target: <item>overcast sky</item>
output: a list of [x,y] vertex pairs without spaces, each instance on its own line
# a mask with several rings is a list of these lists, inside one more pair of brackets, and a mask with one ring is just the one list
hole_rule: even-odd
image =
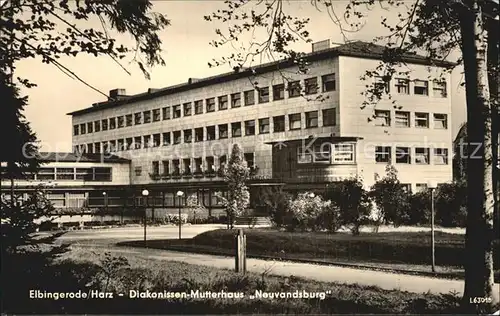
[[[208,68],[208,62],[213,58],[224,56],[231,53],[231,47],[215,48],[209,45],[210,41],[216,39],[215,30],[218,26],[223,30],[224,26],[204,21],[203,16],[224,7],[223,1],[154,1],[154,11],[166,14],[172,24],[160,34],[163,44],[163,56],[167,66],[154,68],[151,72],[151,81],[146,80],[140,70],[132,64],[125,62],[125,66],[133,75],[129,75],[107,56],[95,57],[85,56],[61,59],[62,63],[95,87],[106,93],[115,88],[125,88],[128,94],[142,93],[149,88],[159,88],[186,82],[189,77],[201,78],[229,71],[228,67]],[[105,99],[103,95],[68,77],[51,65],[42,64],[40,60],[28,60],[19,62],[17,71],[19,76],[28,78],[39,86],[26,91],[30,99],[26,115],[43,146],[41,150],[60,151],[71,151],[71,117],[65,113],[91,106],[91,104]],[[329,39],[335,42],[343,42],[343,37],[325,12],[320,12],[311,5],[309,1],[291,0],[286,9],[290,13],[312,18],[308,28],[314,41]],[[395,16],[398,12],[375,9],[370,14],[370,19],[361,31],[349,34],[349,39],[371,41],[385,30],[380,26],[381,16]],[[454,112],[453,123],[454,135],[459,125],[465,120],[465,108],[462,87],[458,92],[452,93]],[[460,69],[454,72],[452,90],[456,90],[461,78]],[[335,1],[337,11],[341,12],[347,1]],[[311,50],[310,44],[300,44],[298,47],[307,52]],[[100,23],[88,23],[90,27],[101,28]]]

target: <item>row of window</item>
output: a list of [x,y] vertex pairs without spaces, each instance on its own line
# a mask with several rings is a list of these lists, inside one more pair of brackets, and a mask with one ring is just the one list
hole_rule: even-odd
[[[415,95],[429,96],[429,80],[421,80],[419,79],[411,80],[407,78],[395,78],[394,88],[395,88],[397,94],[408,95],[412,94]],[[447,98],[447,81],[435,79],[431,81],[432,83],[432,97]],[[388,82],[384,81],[383,77],[375,77],[375,85],[385,89],[389,93],[392,89],[392,79]]]
[[[222,170],[227,162],[227,155],[218,156],[218,166],[217,170],[215,166],[216,161],[214,156],[205,157],[205,162],[202,157],[192,158],[178,159],[158,161],[153,161],[152,163],[151,176],[164,175],[164,176],[171,175],[185,175],[205,173],[214,173],[219,170]],[[254,153],[245,153],[244,158],[250,168],[254,168]]]
[[77,168],[70,168],[66,167],[62,168],[57,167],[57,168],[43,167],[38,169],[36,173],[27,174],[26,177],[32,180],[62,180],[66,181],[70,180],[89,181],[112,181],[112,168],[108,167]]
[[[297,164],[320,163],[355,163],[355,144],[349,143],[339,143],[337,144],[330,144],[316,145],[309,148],[299,147],[297,154]],[[396,147],[395,152],[395,160],[392,159],[392,147],[388,146],[375,146],[375,162],[384,163],[412,164],[412,155],[410,147]],[[431,152],[430,148],[418,147],[414,149],[415,164],[430,164],[431,160]],[[432,154],[432,160],[434,165],[444,165],[448,164],[448,148],[433,148]]]
[[[239,108],[242,104],[242,93],[239,92],[228,95],[208,98],[207,99],[154,109],[96,121],[74,125],[73,130],[73,135],[79,135],[91,133],[144,124],[194,115],[213,112],[216,112],[216,102],[218,110],[227,110],[229,107],[234,108]],[[243,92],[243,102],[245,106],[250,106],[255,104],[255,93],[257,90],[257,98],[258,104],[267,103],[270,101],[270,94],[271,88],[273,101],[283,100],[285,97],[285,84],[278,84],[271,87],[261,87]],[[318,77],[312,77],[304,80],[304,89],[302,89],[300,80],[289,82],[286,88],[288,92],[288,98],[298,97],[304,94],[309,95],[315,94],[319,92]],[[334,91],[336,87],[335,74],[321,75],[321,91],[324,92]]]
[[[375,110],[374,118],[376,126],[392,126],[404,128],[413,126],[419,128],[430,128],[430,114],[421,112],[415,112],[413,116],[413,125],[412,122],[412,116],[410,112],[406,111],[394,111],[394,121],[391,115],[391,110]],[[448,129],[448,118],[447,114],[433,113],[432,117],[433,119],[433,129]]]
[[[377,146],[375,149],[375,161],[381,163],[389,163],[408,164],[412,164],[412,150],[408,147],[395,147],[395,156],[393,160],[392,147],[390,146]],[[432,161],[434,165],[447,165],[449,158],[449,152],[447,148],[432,148]],[[423,164],[427,165],[431,163],[431,148],[417,147],[414,150],[415,164]]]
[[[100,142],[77,146],[75,150],[85,151],[89,153],[112,152],[126,150],[165,146],[176,144],[207,141],[232,137],[252,136],[256,134],[256,120],[248,120],[244,122],[236,122],[202,127],[180,131],[167,132],[121,139],[102,142],[102,147]],[[288,119],[288,130],[299,130],[302,126],[302,113],[291,114],[278,116],[270,118],[262,118],[257,120],[258,126],[258,134],[267,134],[271,132],[271,119],[273,124],[272,133],[284,132],[286,129],[286,120]],[[336,109],[322,109],[322,126],[336,126]],[[314,128],[319,127],[319,111],[311,111],[305,113],[305,128]]]

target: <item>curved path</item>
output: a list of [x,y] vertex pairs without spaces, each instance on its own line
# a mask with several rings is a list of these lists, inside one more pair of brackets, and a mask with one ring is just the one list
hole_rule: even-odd
[[[275,275],[301,277],[325,282],[352,283],[368,286],[376,286],[389,290],[395,289],[418,293],[427,292],[446,294],[452,292],[463,294],[464,281],[440,279],[418,276],[406,275],[341,267],[288,262],[263,260],[259,259],[247,259],[247,269],[251,272],[261,273],[265,272]],[[74,247],[95,248],[103,248],[108,252],[133,255],[138,257],[155,260],[178,261],[193,264],[229,269],[234,269],[234,258],[210,255],[186,253],[162,250],[126,247],[119,247],[115,245],[117,242],[129,240],[141,240],[143,236],[143,228],[139,227],[113,229],[74,231],[60,237],[60,242],[69,243]],[[174,226],[150,227],[147,232],[148,239],[157,239],[178,238],[178,228]],[[223,227],[223,225],[195,225],[183,227],[182,238],[190,238],[202,232]],[[495,284],[497,288],[497,293],[500,293],[500,284]]]

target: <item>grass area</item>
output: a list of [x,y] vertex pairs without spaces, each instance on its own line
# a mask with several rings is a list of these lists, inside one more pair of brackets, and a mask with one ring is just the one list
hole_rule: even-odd
[[[430,249],[431,239],[429,232],[405,232],[361,233],[358,237],[345,233],[329,234],[325,233],[303,232],[290,233],[267,229],[246,229],[247,241],[247,255],[251,256],[275,258],[286,260],[306,260],[349,265],[354,264],[373,268],[399,270],[409,270],[417,272],[430,272],[431,253]],[[154,240],[148,242],[148,247],[155,248],[225,255],[234,255],[236,230],[221,229],[202,233],[190,240]],[[436,246],[436,260],[438,276],[457,278],[463,277],[464,244],[464,235],[436,232],[435,236]],[[495,258],[499,255],[500,244],[498,239],[495,243]],[[138,242],[129,242],[121,244],[136,246],[143,246]],[[498,262],[495,262],[496,277],[498,281]]]
[[[56,268],[66,270],[79,280],[77,284],[91,284],[91,288],[105,289],[109,292],[119,293],[133,289],[155,291],[164,291],[189,292],[193,290],[218,292],[222,291],[244,293],[244,298],[236,299],[225,298],[213,299],[187,299],[159,300],[118,298],[110,300],[77,300],[50,302],[52,308],[64,306],[64,313],[109,313],[132,314],[156,313],[169,314],[233,314],[237,313],[252,314],[346,314],[359,313],[392,314],[439,313],[457,313],[459,298],[452,294],[448,295],[418,294],[393,290],[389,291],[374,287],[319,282],[292,277],[287,278],[250,273],[243,275],[231,271],[177,262],[167,262],[159,260],[143,259],[133,254],[127,255],[118,259],[104,256],[104,250],[98,249],[75,248],[58,262]],[[298,291],[317,292],[332,291],[323,299],[299,299],[295,298],[269,299],[253,299],[249,297],[257,290],[268,292],[291,292]],[[41,307],[42,301],[36,300],[24,307],[32,311]],[[110,271],[113,277],[107,277]],[[60,282],[54,278],[54,284]]]

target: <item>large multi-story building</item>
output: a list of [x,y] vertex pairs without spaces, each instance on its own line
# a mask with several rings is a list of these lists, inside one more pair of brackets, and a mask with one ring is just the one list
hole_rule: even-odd
[[129,182],[115,186],[117,190],[138,195],[146,187],[151,193],[153,206],[165,209],[175,208],[175,191],[197,192],[199,197],[209,209],[218,208],[214,192],[223,190],[224,184],[219,172],[227,161],[233,143],[239,143],[244,150],[246,160],[254,172],[250,185],[253,202],[258,194],[258,188],[265,185],[279,184],[290,190],[323,190],[331,183],[352,176],[361,176],[366,186],[372,185],[378,176],[384,176],[386,164],[391,163],[398,169],[401,182],[407,184],[409,189],[418,190],[426,185],[427,181],[447,182],[452,180],[451,156],[452,152],[451,117],[451,76],[442,69],[450,64],[443,62],[430,62],[427,58],[411,54],[404,58],[410,77],[393,78],[385,87],[392,95],[392,100],[382,98],[376,108],[362,107],[365,98],[362,94],[368,84],[381,84],[381,78],[374,77],[371,83],[361,79],[367,70],[374,69],[379,65],[384,47],[362,42],[353,42],[344,45],[314,49],[322,45],[313,46],[313,52],[308,55],[309,69],[305,74],[297,71],[297,66],[290,62],[275,62],[203,79],[188,79],[186,83],[133,95],[127,95],[124,89],[111,90],[108,100],[71,113],[73,125],[73,145],[76,152],[97,153],[109,152],[130,161]]

